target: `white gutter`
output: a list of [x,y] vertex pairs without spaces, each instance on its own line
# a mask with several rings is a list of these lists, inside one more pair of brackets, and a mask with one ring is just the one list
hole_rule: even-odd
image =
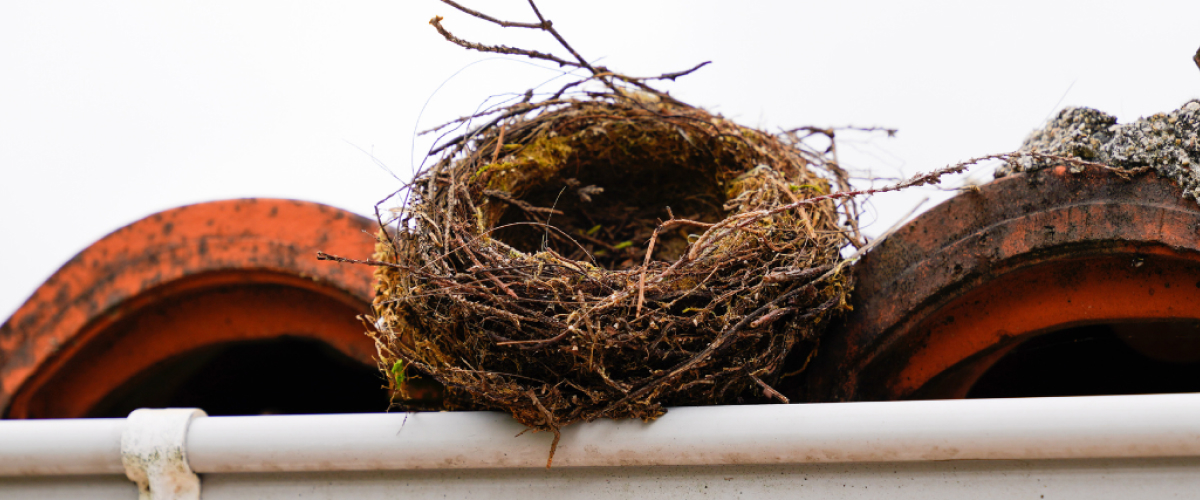
[[126,419],[72,419],[68,420],[0,420],[0,476],[30,476],[86,474],[124,474],[125,470],[121,458],[121,435],[126,425]]
[[[1200,457],[1200,394],[1164,395],[710,407],[676,408],[654,423],[599,421],[566,428],[554,459],[554,468],[686,465],[718,465],[997,460]],[[551,440],[547,433],[527,433],[507,416],[492,412],[230,417],[199,417],[192,420],[186,436],[186,458],[196,473],[445,469],[544,468]],[[126,419],[0,421],[0,476],[125,473],[120,452]]]

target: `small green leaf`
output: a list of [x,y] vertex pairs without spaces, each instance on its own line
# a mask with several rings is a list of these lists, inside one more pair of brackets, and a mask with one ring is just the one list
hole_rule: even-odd
[[624,241],[617,244],[613,247],[615,250],[619,250],[630,247],[633,245],[632,241]]
[[595,234],[600,230],[602,229],[602,225],[598,224],[589,229],[586,233],[589,237]]
[[397,385],[402,385],[405,379],[404,368],[404,364],[403,360],[398,360],[392,365],[391,371],[395,380]]

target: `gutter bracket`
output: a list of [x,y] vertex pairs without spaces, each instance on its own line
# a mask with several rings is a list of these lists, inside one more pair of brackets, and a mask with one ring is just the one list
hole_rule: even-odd
[[187,463],[186,442],[188,428],[193,418],[208,416],[203,410],[188,408],[170,408],[166,409],[138,409],[129,414],[121,439],[121,456],[127,477],[139,486],[139,500],[200,500],[200,480]]

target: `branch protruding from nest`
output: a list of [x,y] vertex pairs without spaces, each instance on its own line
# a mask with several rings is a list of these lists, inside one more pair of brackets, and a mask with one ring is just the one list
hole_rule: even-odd
[[516,55],[552,62],[562,67],[571,67],[585,69],[590,73],[590,79],[598,79],[612,92],[620,95],[623,91],[613,80],[633,85],[643,91],[651,93],[663,99],[675,100],[668,95],[646,84],[647,81],[664,80],[675,80],[680,77],[688,75],[711,63],[711,61],[705,61],[685,70],[665,73],[649,77],[634,77],[614,72],[603,66],[595,66],[577,52],[555,28],[552,22],[544,17],[533,0],[527,1],[540,22],[536,23],[513,22],[501,20],[461,5],[451,0],[442,0],[442,2],[464,13],[504,27],[513,27],[543,30],[551,35],[558,42],[560,46],[571,54],[573,61],[549,53],[501,45],[490,45],[473,42],[455,36],[442,25],[443,16],[436,16],[430,20],[430,24],[448,41],[467,49],[483,52]]

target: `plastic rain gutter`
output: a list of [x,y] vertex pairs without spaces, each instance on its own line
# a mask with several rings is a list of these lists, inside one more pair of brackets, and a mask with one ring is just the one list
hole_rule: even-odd
[[[885,489],[891,497],[947,497],[1006,498],[1015,491],[1071,497],[1194,494],[1200,490],[1200,394],[673,408],[657,422],[599,421],[565,428],[551,470],[545,470],[551,435],[528,432],[505,415],[481,412],[225,417],[205,417],[190,410],[167,411],[140,410],[127,419],[0,420],[0,498],[73,496],[132,499],[139,494],[121,457],[129,461],[131,435],[147,435],[147,418],[132,418],[163,411],[166,444],[140,453],[151,457],[175,438],[184,469],[200,474],[199,498],[293,498],[304,493],[365,498],[478,497],[551,494],[563,498],[687,497],[741,493],[763,498],[791,496],[797,490],[854,497]],[[186,498],[155,489],[152,472],[148,498]]]

